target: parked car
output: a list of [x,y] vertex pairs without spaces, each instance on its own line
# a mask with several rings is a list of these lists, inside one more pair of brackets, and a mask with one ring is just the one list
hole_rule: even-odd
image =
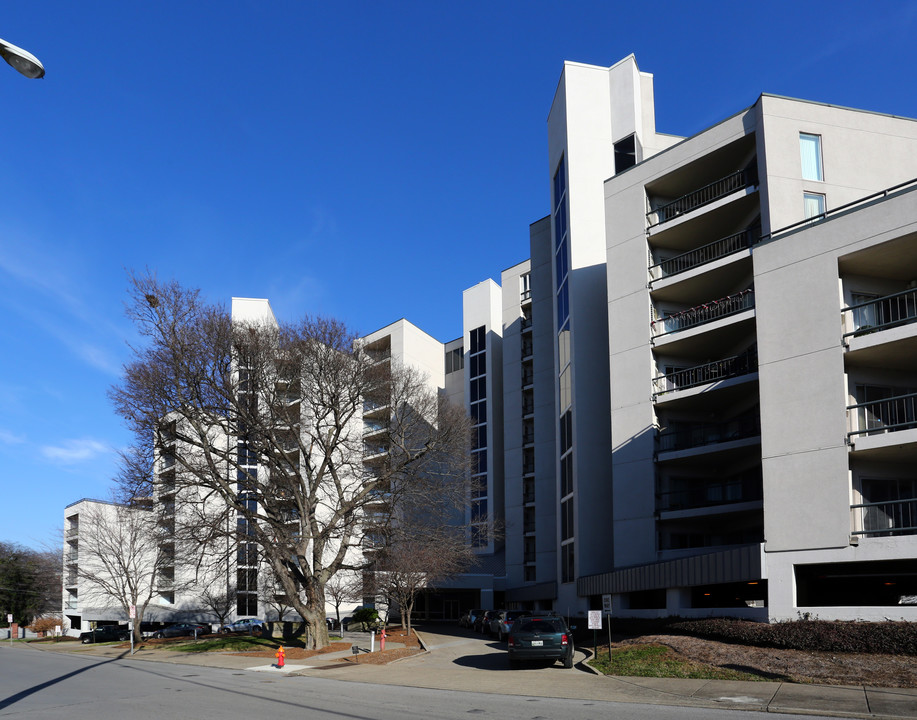
[[524,614],[517,618],[510,629],[507,648],[509,664],[513,669],[518,668],[522,660],[562,660],[564,668],[572,668],[574,649],[572,633],[576,626],[568,628],[563,618],[553,614]]
[[238,620],[232,623],[224,625],[220,631],[223,634],[248,634],[258,636],[264,632],[264,623],[260,619],[254,618],[247,618]]
[[202,624],[188,623],[179,623],[161,629],[156,631],[151,634],[151,638],[163,638],[189,636],[199,636],[211,633],[211,628]]
[[459,620],[459,627],[473,628],[474,626],[475,619],[485,611],[482,609],[471,609],[464,613]]
[[474,619],[473,629],[477,632],[485,634],[489,634],[490,630],[490,622],[495,616],[497,611],[493,610],[488,610],[483,612]]
[[117,625],[105,625],[80,634],[80,641],[84,644],[100,642],[123,641],[129,639],[130,631],[127,626]]
[[503,641],[507,637],[512,626],[517,618],[524,614],[524,611],[515,610],[505,611],[499,611],[495,618],[491,621],[490,628],[491,634],[496,635],[499,641]]

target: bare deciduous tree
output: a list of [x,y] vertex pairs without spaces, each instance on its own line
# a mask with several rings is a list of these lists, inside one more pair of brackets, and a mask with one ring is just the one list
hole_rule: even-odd
[[160,541],[163,529],[159,516],[147,507],[112,503],[96,505],[80,515],[79,576],[85,581],[81,586],[80,604],[91,607],[92,603],[107,604],[114,602],[122,609],[125,618],[129,617],[131,605],[135,608],[134,631],[135,640],[140,641],[140,626],[149,604],[160,586],[175,580],[167,575],[175,566],[174,558]]
[[[133,277],[129,313],[144,341],[111,394],[118,410],[136,435],[138,445],[151,444],[154,456],[174,461],[176,485],[194,489],[197,500],[185,504],[196,516],[190,524],[208,543],[231,527],[236,541],[255,544],[296,612],[305,620],[313,647],[328,645],[325,611],[326,585],[339,571],[364,567],[362,546],[367,515],[391,517],[402,493],[435,477],[440,484],[463,486],[468,456],[468,424],[464,410],[446,405],[419,374],[367,352],[345,326],[335,320],[307,318],[297,323],[235,322],[225,308],[205,303],[197,291],[149,277]],[[364,446],[364,402],[376,408],[374,433]],[[373,454],[379,460],[366,472],[363,452]]]
[[338,573],[327,582],[325,588],[326,598],[334,605],[337,627],[341,628],[340,606],[346,602],[353,602],[362,600],[362,594],[363,588],[360,576],[349,573]]
[[464,571],[473,563],[475,557],[466,537],[463,525],[456,522],[456,516],[462,513],[464,506],[464,495],[450,486],[443,487],[434,479],[429,484],[409,489],[404,495],[385,534],[383,543],[375,557],[376,580],[378,588],[392,606],[400,608],[401,626],[410,633],[415,600],[421,591],[430,589]]
[[218,632],[223,628],[236,606],[235,586],[228,586],[219,587],[216,585],[211,585],[206,587],[201,591],[200,598],[200,602],[203,608],[213,614],[217,618]]

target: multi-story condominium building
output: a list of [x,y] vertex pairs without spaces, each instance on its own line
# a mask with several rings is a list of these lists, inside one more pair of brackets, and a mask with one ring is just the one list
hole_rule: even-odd
[[[751,105],[688,139],[656,132],[653,81],[631,56],[608,68],[566,62],[547,118],[549,214],[530,225],[530,258],[463,292],[463,335],[443,344],[402,319],[363,338],[366,350],[423,370],[430,384],[454,402],[464,404],[474,425],[466,527],[480,562],[420,603],[420,615],[449,618],[472,606],[528,607],[577,614],[600,607],[610,594],[615,614],[641,616],[726,614],[759,619],[791,619],[803,614],[845,619],[917,618],[917,230],[917,120],[763,94]],[[385,454],[373,445],[375,400],[364,404],[365,473]]]

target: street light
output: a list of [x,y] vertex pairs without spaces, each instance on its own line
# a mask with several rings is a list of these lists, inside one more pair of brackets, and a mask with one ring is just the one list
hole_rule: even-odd
[[25,50],[0,39],[0,56],[11,66],[27,78],[34,79],[42,78],[45,74],[44,68],[40,61],[33,55]]

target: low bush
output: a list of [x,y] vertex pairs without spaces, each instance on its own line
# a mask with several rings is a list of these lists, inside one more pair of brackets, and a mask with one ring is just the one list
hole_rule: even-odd
[[666,624],[668,632],[688,635],[726,642],[764,647],[817,651],[863,653],[880,653],[917,656],[917,623],[907,622],[851,622],[804,619],[769,624],[725,618],[694,620],[674,619]]

